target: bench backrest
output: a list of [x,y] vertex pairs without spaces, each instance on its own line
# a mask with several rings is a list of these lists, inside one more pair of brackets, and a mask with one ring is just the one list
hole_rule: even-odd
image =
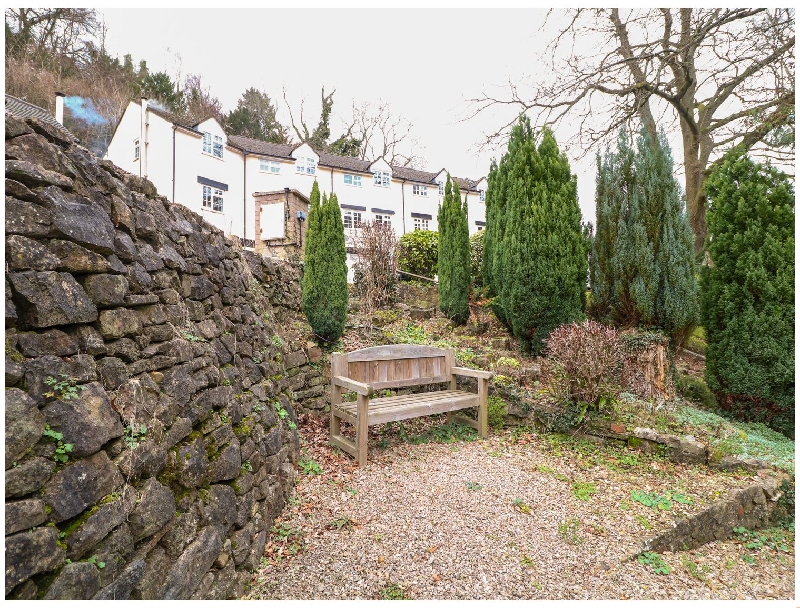
[[444,349],[426,346],[405,344],[371,347],[344,354],[336,353],[332,355],[331,370],[333,375],[345,376],[357,381],[367,383],[377,389],[447,382],[451,381],[451,369],[455,366],[454,349]]

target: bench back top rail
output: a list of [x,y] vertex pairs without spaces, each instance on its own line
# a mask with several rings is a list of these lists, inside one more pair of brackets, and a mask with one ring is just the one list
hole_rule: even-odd
[[451,369],[455,366],[454,349],[443,349],[426,346],[406,344],[398,344],[365,348],[345,354],[337,353],[332,354],[332,375],[344,376],[354,380],[372,385],[376,389],[410,386],[435,383],[449,382],[451,378]]

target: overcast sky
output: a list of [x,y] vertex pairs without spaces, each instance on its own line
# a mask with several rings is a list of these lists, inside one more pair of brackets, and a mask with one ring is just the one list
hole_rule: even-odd
[[[403,10],[329,9],[100,9],[107,26],[106,49],[112,55],[131,54],[135,62],[145,60],[151,72],[165,70],[172,76],[197,73],[229,112],[245,89],[252,86],[266,92],[278,103],[280,121],[289,122],[282,96],[284,86],[294,110],[304,98],[308,125],[316,125],[320,106],[320,87],[335,91],[333,113],[349,118],[351,103],[388,101],[393,111],[413,123],[413,132],[424,148],[425,170],[436,171],[443,167],[459,177],[478,178],[487,174],[491,157],[500,157],[503,150],[478,150],[484,132],[494,131],[516,111],[502,108],[466,121],[474,108],[466,101],[485,92],[507,93],[509,79],[516,82],[542,69],[540,54],[548,40],[538,31],[546,13],[544,9],[419,9]],[[575,163],[576,150],[566,150],[578,179],[580,203],[584,218],[594,222],[594,155]],[[565,126],[555,132],[559,144],[568,137]],[[332,122],[333,137],[340,135],[339,123]]]

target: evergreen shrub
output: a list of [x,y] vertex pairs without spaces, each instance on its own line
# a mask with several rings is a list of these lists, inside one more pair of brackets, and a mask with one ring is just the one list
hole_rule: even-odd
[[402,235],[398,242],[398,262],[400,270],[409,273],[431,278],[437,274],[438,258],[438,231],[417,230]]
[[457,325],[465,324],[470,315],[469,302],[470,268],[469,234],[466,198],[462,204],[458,185],[452,182],[448,173],[445,189],[445,196],[438,213],[439,238],[438,247],[438,290],[440,310]]

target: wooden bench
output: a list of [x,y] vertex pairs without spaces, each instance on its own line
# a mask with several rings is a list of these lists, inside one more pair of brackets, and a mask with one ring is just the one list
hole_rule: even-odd
[[[366,348],[348,353],[333,353],[331,363],[332,388],[331,399],[330,442],[356,458],[359,466],[365,465],[367,460],[367,432],[369,426],[421,416],[448,413],[448,421],[456,420],[476,428],[480,437],[485,439],[488,434],[488,382],[493,374],[485,371],[456,367],[454,350],[406,344]],[[378,398],[371,398],[376,390],[422,385],[449,382],[449,390]],[[478,381],[478,394],[456,389],[456,376],[476,377]],[[355,443],[341,435],[340,425],[341,419],[355,425],[356,433]],[[451,412],[472,407],[478,407],[477,421],[462,415],[454,416]],[[356,402],[342,402],[342,392],[357,392]]]

